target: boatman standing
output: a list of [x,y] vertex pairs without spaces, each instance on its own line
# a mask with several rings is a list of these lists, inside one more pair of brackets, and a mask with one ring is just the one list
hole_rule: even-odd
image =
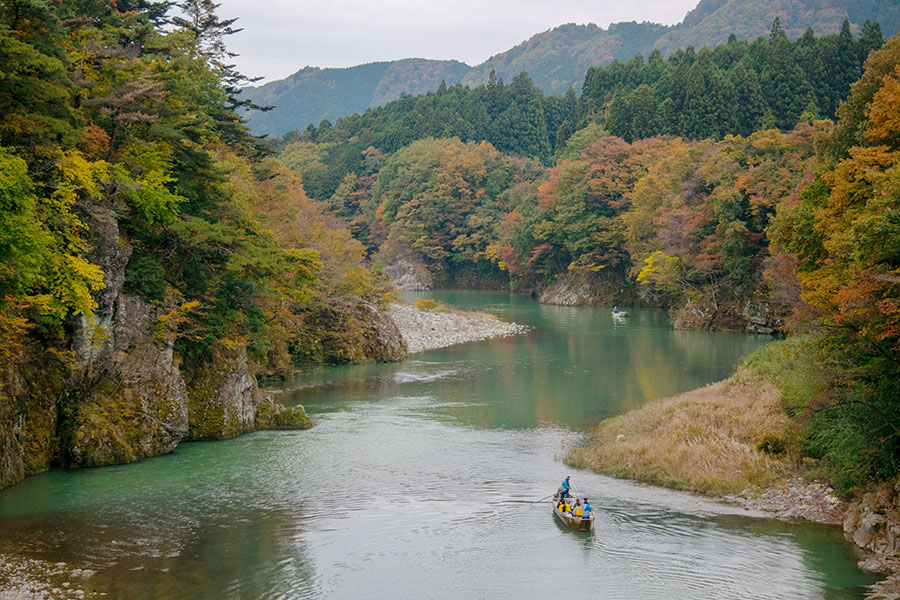
[[560,490],[560,498],[568,498],[570,495],[570,484],[569,482],[570,476],[567,476],[562,483]]

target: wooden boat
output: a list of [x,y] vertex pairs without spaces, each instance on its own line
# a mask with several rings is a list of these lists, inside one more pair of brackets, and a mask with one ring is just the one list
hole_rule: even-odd
[[555,515],[564,524],[572,529],[582,531],[593,531],[594,516],[593,513],[587,518],[578,517],[561,511],[557,508],[558,501],[555,498],[552,502],[552,508]]
[[612,312],[612,317],[615,318],[622,318],[627,316],[627,312],[625,311],[619,311],[615,312]]

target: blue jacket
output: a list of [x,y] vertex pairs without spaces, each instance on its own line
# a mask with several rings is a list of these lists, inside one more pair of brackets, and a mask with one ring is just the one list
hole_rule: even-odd
[[569,482],[568,480],[564,480],[561,486],[561,490],[565,492],[568,492],[570,488]]
[[583,517],[589,517],[592,510],[591,507],[588,502],[585,501],[583,504]]

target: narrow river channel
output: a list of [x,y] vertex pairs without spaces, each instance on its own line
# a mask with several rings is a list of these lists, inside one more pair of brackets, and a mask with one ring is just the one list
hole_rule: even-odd
[[[303,403],[317,425],[308,432],[260,432],[225,442],[186,444],[170,455],[122,467],[47,473],[0,493],[0,554],[96,570],[85,587],[107,597],[135,599],[454,598],[779,599],[860,599],[873,578],[857,570],[855,555],[837,527],[783,523],[744,516],[740,511],[687,494],[638,485],[564,467],[559,459],[591,423],[655,399],[727,377],[744,355],[766,342],[765,338],[732,334],[673,331],[663,311],[635,310],[622,322],[613,322],[608,309],[547,307],[509,294],[445,292],[430,295],[461,307],[485,310],[533,327],[526,335],[425,352],[398,364],[312,369],[274,386],[287,403]],[[576,493],[589,496],[597,514],[594,535],[569,531],[557,524],[547,503],[530,503],[552,492],[569,473]]]

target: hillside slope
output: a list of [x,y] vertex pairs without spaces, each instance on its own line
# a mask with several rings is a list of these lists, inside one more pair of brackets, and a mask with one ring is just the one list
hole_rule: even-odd
[[471,67],[458,61],[444,61],[420,59],[405,59],[395,61],[370,63],[348,68],[326,68],[306,67],[287,78],[244,90],[244,96],[263,106],[275,106],[273,110],[265,112],[251,111],[248,115],[254,133],[279,136],[292,129],[303,129],[310,124],[319,124],[322,119],[334,121],[343,116],[354,114],[399,98],[402,93],[415,95],[436,90],[443,79],[449,84],[457,82]]
[[533,81],[547,94],[562,94],[571,86],[579,92],[588,68],[594,64],[606,64],[615,59],[627,60],[639,52],[646,53],[660,37],[669,32],[672,28],[654,23],[625,22],[613,24],[606,30],[594,24],[580,25],[569,23],[541,33],[505,52],[494,56],[474,68],[462,78],[462,83],[472,86],[486,83],[491,70],[506,81],[523,71],[528,72]]
[[900,29],[900,0],[701,0],[697,7],[688,13],[682,23],[657,39],[653,46],[667,54],[688,46],[715,46],[726,42],[732,32],[739,39],[753,39],[760,35],[767,35],[776,16],[778,17],[789,38],[798,39],[810,26],[817,35],[839,32],[844,19],[849,18],[853,30],[856,34],[866,20],[879,21],[885,36],[890,37]]

